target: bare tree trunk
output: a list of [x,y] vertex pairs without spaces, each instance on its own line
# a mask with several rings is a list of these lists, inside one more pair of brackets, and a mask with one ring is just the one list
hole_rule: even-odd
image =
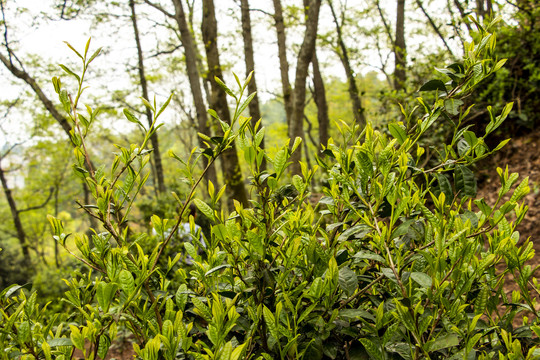
[[[140,40],[135,9],[135,5],[134,0],[130,0],[129,4],[131,11],[131,17],[137,50],[138,60],[138,71],[143,98],[149,101],[147,81],[145,74],[143,53]],[[165,186],[162,161],[159,145],[158,135],[155,131],[150,138],[153,148],[153,155],[155,170],[155,176],[157,180],[157,190],[159,194],[165,192]],[[153,122],[153,117],[151,111],[145,106],[145,113],[150,127]]]
[[[198,125],[198,131],[206,135],[210,135],[210,129],[208,123],[208,118],[206,112],[206,107],[202,93],[201,86],[197,64],[197,60],[194,42],[189,28],[186,19],[181,0],[172,0],[175,8],[175,12],[174,17],[178,25],[181,36],[181,40],[184,50],[188,78],[193,96],[195,106]],[[213,164],[208,170],[206,178],[217,186],[217,173]],[[198,137],[199,144],[202,149],[206,147],[202,139]],[[208,160],[204,157],[204,165],[207,166]]]
[[490,0],[476,0],[476,4],[477,12],[478,16],[484,19],[489,16],[490,16],[493,10],[492,7],[492,1]]
[[[249,93],[257,93],[257,88],[255,68],[253,45],[250,14],[249,4],[249,0],[241,0],[241,10],[242,32],[244,43],[244,51],[246,70],[246,78],[252,71],[253,73],[250,83],[248,85]],[[258,95],[255,96],[249,105],[249,111],[252,118],[252,125],[254,126],[261,118],[261,113],[259,104]],[[261,166],[261,170],[266,169],[266,161],[263,159]],[[264,138],[260,144],[260,148],[264,148]]]
[[314,96],[314,100],[317,107],[317,114],[319,129],[319,141],[318,148],[321,149],[323,145],[326,146],[328,142],[329,137],[328,133],[329,121],[328,107],[325,88],[322,76],[320,71],[319,64],[316,52],[315,52],[312,60],[313,74]]
[[188,14],[187,18],[190,31],[192,35],[199,73],[199,76],[203,79],[202,84],[204,92],[208,103],[211,96],[209,85],[210,86],[209,82],[206,78],[206,70],[202,60],[203,58],[199,50],[198,44],[196,39],[194,35],[195,34],[194,25],[194,4],[196,0],[192,0],[190,1],[186,1],[188,8]]
[[401,90],[405,88],[406,76],[406,47],[404,30],[405,10],[405,0],[397,0],[397,13],[396,28],[394,48],[395,61],[394,82],[394,90]]
[[[299,137],[304,139],[303,120],[306,91],[306,80],[308,73],[308,68],[314,54],[316,41],[319,15],[321,0],[310,0],[306,21],[306,28],[303,41],[300,50],[297,61],[295,82],[294,91],[294,106],[291,120],[292,138]],[[301,146],[291,156],[292,165],[291,170],[293,174],[301,174],[301,169],[299,161],[301,160]]]
[[[17,237],[21,247],[22,254],[26,263],[27,263],[30,268],[32,265],[29,250],[29,248],[26,237],[27,237],[21,222],[18,210],[10,188],[5,177],[5,173],[0,163],[0,181],[9,207],[11,212],[14,225],[17,233]],[[1,157],[0,160],[1,163]]]
[[354,72],[351,67],[347,47],[346,47],[343,39],[341,25],[338,19],[333,6],[332,1],[328,1],[336,28],[337,38],[340,51],[339,56],[345,71],[347,77],[349,97],[350,97],[352,105],[354,118],[360,127],[364,128],[366,124],[365,111],[362,105],[357,86]]
[[291,121],[293,109],[293,91],[289,79],[289,65],[287,60],[286,51],[287,48],[285,30],[281,0],[273,0],[274,8],[274,18],[277,35],[278,51],[278,55],[280,66],[280,72],[284,104],[289,132],[289,136],[291,136]]
[[[217,24],[213,0],[203,0],[203,12],[202,31],[208,66],[208,77],[211,83],[211,106],[222,120],[230,124],[231,119],[227,101],[226,94],[220,87],[214,79],[216,77],[223,79],[219,57],[219,53],[217,43]],[[227,199],[227,203],[229,210],[234,209],[233,199],[244,205],[248,205],[247,194],[244,186],[242,174],[235,145],[232,148],[224,152],[221,158],[222,169],[225,182],[229,191],[229,195]]]

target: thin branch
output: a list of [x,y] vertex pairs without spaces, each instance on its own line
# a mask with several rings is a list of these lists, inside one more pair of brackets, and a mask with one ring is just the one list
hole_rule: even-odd
[[0,8],[2,13],[2,17],[4,28],[4,36],[5,46],[8,52],[10,63],[12,63],[11,54],[8,44],[9,44],[8,35],[8,30],[6,18],[5,13],[4,4],[4,0],[0,0]]
[[152,2],[148,0],[144,0],[144,2],[152,7],[157,10],[161,12],[168,17],[174,19],[175,15],[169,12],[159,5]]
[[49,190],[49,194],[47,198],[42,204],[34,206],[29,207],[24,209],[18,210],[17,209],[18,213],[20,213],[35,210],[45,207],[46,205],[50,200],[52,196],[54,191],[54,187],[51,187]]
[[428,20],[428,21],[433,29],[442,41],[444,45],[451,55],[454,57],[454,55],[451,49],[447,43],[444,37],[441,33],[439,28],[434,22],[430,15],[427,12],[423,5],[421,0],[416,0],[416,3]]
[[376,2],[376,6],[380,16],[385,28],[387,34],[391,43],[394,44],[394,41],[391,30],[382,10],[380,6],[380,1],[378,0]]
[[182,44],[180,44],[175,46],[171,49],[159,51],[155,53],[152,55],[148,56],[148,58],[152,58],[157,57],[161,55],[170,54],[174,53],[175,51],[181,48],[182,48]]
[[3,154],[0,154],[0,161],[4,158],[16,147],[22,143],[18,142],[9,147]]

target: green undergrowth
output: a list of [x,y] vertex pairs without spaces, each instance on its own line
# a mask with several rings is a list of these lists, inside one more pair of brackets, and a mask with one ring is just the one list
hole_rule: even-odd
[[[36,296],[15,285],[1,292],[0,355],[4,358],[41,359],[70,359],[76,347],[89,359],[103,358],[121,333],[130,337],[138,359],[529,359],[539,358],[537,296],[540,287],[527,261],[535,255],[530,240],[520,238],[517,227],[528,209],[522,200],[529,190],[527,177],[518,184],[518,175],[499,168],[500,191],[494,205],[476,197],[476,182],[471,165],[503,147],[507,140],[490,150],[484,139],[499,127],[513,107],[510,103],[497,115],[488,108],[491,120],[484,133],[475,133],[463,125],[471,108],[464,108],[463,99],[472,93],[477,85],[505,64],[495,57],[495,35],[478,24],[480,42],[467,44],[465,60],[438,69],[442,76],[423,85],[416,100],[418,106],[380,132],[369,124],[363,129],[338,121],[341,139],[329,140],[313,168],[302,163],[302,174],[288,174],[289,157],[302,144],[299,138],[268,154],[260,146],[265,129],[240,116],[253,96],[244,95],[249,78],[233,91],[216,79],[235,101],[231,125],[221,121],[213,110],[208,112],[221,127],[224,136],[212,137],[200,134],[208,147],[194,150],[186,159],[171,152],[191,183],[191,190],[183,195],[173,194],[179,208],[178,218],[151,217],[158,244],[144,249],[145,235],[130,231],[130,213],[149,174],[149,138],[159,127],[156,122],[170,99],[162,106],[143,100],[154,115],[154,123],[148,128],[126,109],[123,114],[145,132],[142,143],[117,147],[113,164],[99,164],[84,143],[98,112],[86,106],[84,113],[77,105],[83,90],[83,77],[66,68],[66,73],[78,80],[79,88],[72,97],[56,77],[52,81],[73,127],[72,135],[77,161],[73,169],[91,190],[93,202],[79,206],[102,225],[90,239],[85,235],[73,235],[77,249],[69,249],[61,220],[49,216],[54,238],[89,270],[65,280],[69,287],[63,299],[72,312],[45,318],[46,309],[37,305]],[[199,161],[204,156],[211,165],[223,152],[235,145],[242,150],[250,173],[250,207],[237,203],[228,213],[219,207],[226,190],[204,180],[205,171],[196,175]],[[423,140],[443,121],[453,126],[452,141],[435,149],[436,164],[425,167],[426,151]],[[184,254],[166,251],[176,240],[175,234],[184,221],[191,221],[191,240],[183,242]],[[201,229],[186,215],[192,203],[211,224],[209,235],[204,235],[205,249],[199,240]],[[312,179],[321,179],[323,196],[315,203],[310,202]],[[503,280],[510,273],[521,289],[506,295]],[[87,58],[88,45],[81,57],[84,73],[95,55]],[[183,263],[186,253],[193,259],[190,265]],[[421,96],[428,91],[430,103]],[[268,169],[260,168],[264,158]]]

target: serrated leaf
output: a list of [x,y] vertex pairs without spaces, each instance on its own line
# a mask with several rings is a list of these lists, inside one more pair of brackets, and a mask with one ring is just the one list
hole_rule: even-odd
[[184,311],[187,301],[188,297],[187,288],[186,284],[181,284],[178,289],[175,295],[175,302],[178,308],[182,311]]
[[430,91],[439,90],[445,92],[446,92],[446,87],[444,83],[440,80],[430,80],[422,86],[419,90],[420,91]]
[[83,59],[83,57],[69,42],[65,41],[63,42],[80,58]]
[[413,272],[409,275],[413,280],[421,286],[425,288],[430,288],[432,285],[432,280],[430,276],[424,273],[420,272]]
[[359,318],[362,318],[375,322],[376,319],[373,315],[366,311],[361,309],[343,309],[339,311],[339,317],[345,320],[355,320]]
[[440,191],[444,193],[445,195],[445,203],[449,205],[452,201],[454,196],[452,187],[449,180],[448,179],[444,174],[438,172],[437,177],[438,183]]
[[232,265],[228,264],[223,264],[218,266],[217,266],[207,271],[205,274],[206,277],[219,270],[232,267]]
[[216,76],[215,75],[214,79],[219,86],[230,96],[236,99],[236,95],[229,89],[223,81]]
[[294,153],[298,147],[299,147],[302,142],[302,138],[298,137],[296,137],[294,141],[293,146],[291,148],[291,153]]
[[306,187],[306,185],[303,180],[301,176],[297,175],[294,175],[292,179],[292,182],[295,187],[298,191],[299,193],[303,193]]
[[171,93],[167,100],[165,102],[161,107],[156,116],[154,117],[158,118],[162,112],[166,109],[170,102],[173,96],[173,93]]
[[119,278],[119,284],[122,289],[127,295],[131,295],[135,288],[135,284],[133,276],[128,270],[124,269],[120,272],[118,280]]
[[452,115],[458,115],[459,113],[459,109],[464,103],[462,100],[450,98],[451,99],[446,99],[444,102],[446,112]]
[[141,123],[133,114],[129,109],[124,109],[123,112],[127,120],[133,123],[137,124],[142,127],[144,128],[144,127]]
[[496,65],[492,68],[492,72],[496,72],[497,71],[506,63],[507,59],[503,59],[499,61],[498,61]]
[[277,174],[281,174],[283,172],[287,159],[287,150],[285,149],[280,149],[276,154],[274,158],[274,169]]
[[256,94],[255,92],[251,94],[246,99],[241,105],[237,111],[236,115],[238,116],[238,115],[242,114],[242,113],[246,108],[252,100]]
[[478,141],[478,140],[475,133],[471,131],[466,131],[465,133],[464,131],[463,137],[470,147],[473,147]]
[[370,340],[366,338],[361,338],[360,341],[372,359],[381,360],[383,359],[381,349]]
[[104,360],[109,350],[111,343],[109,336],[105,335],[101,335],[103,336],[100,336],[99,346],[97,352],[98,357]]
[[97,49],[91,56],[88,60],[87,63],[87,65],[91,63],[101,52],[102,48],[101,47]]
[[112,300],[115,294],[117,287],[114,283],[108,283],[101,281],[97,286],[96,293],[96,297],[99,305],[104,312],[108,312],[109,307]]
[[255,146],[259,146],[261,143],[264,137],[265,133],[265,129],[263,126],[257,133],[254,138],[254,144]]
[[356,239],[357,238],[362,238],[366,236],[371,230],[371,228],[366,225],[360,224],[361,225],[356,225],[344,231],[338,238],[338,242],[340,242],[347,241],[350,237],[354,235]]
[[280,338],[278,329],[276,325],[274,314],[265,306],[263,308],[263,316],[266,323],[269,331],[272,336],[274,337],[275,341],[279,341]]
[[522,181],[516,188],[514,191],[510,200],[510,202],[515,202],[519,201],[530,192],[530,189],[528,183],[529,177],[525,177]]
[[402,126],[396,123],[392,123],[388,125],[388,128],[393,137],[397,139],[400,144],[403,144],[407,138],[405,131],[402,127]]
[[339,270],[338,282],[341,289],[348,295],[346,296],[351,296],[356,290],[358,286],[358,281],[356,273],[346,266]]
[[202,213],[207,217],[210,219],[214,219],[214,212],[210,206],[201,200],[199,199],[194,199],[193,201],[194,203],[201,212]]
[[56,338],[49,340],[47,340],[48,345],[51,347],[68,346],[72,346],[74,345],[71,339],[69,338],[63,337],[65,338]]
[[60,67],[68,74],[76,78],[79,83],[80,81],[80,77],[70,69],[66,66],[62,64],[59,64]]
[[376,261],[383,263],[385,262],[385,259],[381,256],[372,252],[368,251],[360,251],[353,255],[353,258],[358,259],[364,259]]
[[426,344],[427,349],[426,350],[430,352],[438,351],[440,350],[459,345],[459,339],[457,335],[455,334],[446,334],[439,337],[432,342]]
[[455,184],[456,191],[461,197],[464,196],[474,197],[477,192],[477,185],[474,173],[468,168],[462,165],[458,165],[454,170]]

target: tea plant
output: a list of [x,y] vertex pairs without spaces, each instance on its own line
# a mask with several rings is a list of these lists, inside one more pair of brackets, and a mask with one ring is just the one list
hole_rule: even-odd
[[[283,146],[272,157],[260,147],[265,129],[240,116],[254,94],[244,97],[249,77],[243,84],[237,77],[237,93],[216,79],[236,103],[232,124],[222,122],[214,111],[208,111],[224,131],[220,138],[200,134],[208,147],[193,150],[186,160],[173,153],[192,185],[185,197],[173,193],[180,209],[177,219],[164,219],[154,215],[151,222],[161,243],[151,252],[146,254],[140,244],[144,236],[130,231],[130,213],[148,176],[148,139],[159,127],[157,121],[170,99],[162,106],[142,100],[154,115],[154,123],[147,129],[131,112],[124,110],[126,118],[141,127],[145,134],[142,143],[119,147],[112,166],[95,166],[84,141],[98,112],[88,107],[82,116],[77,105],[83,90],[83,78],[65,67],[64,71],[80,81],[74,101],[56,77],[53,81],[60,100],[72,120],[76,159],[74,169],[92,192],[94,203],[79,206],[102,224],[103,231],[96,229],[91,240],[85,235],[74,235],[77,251],[69,248],[61,220],[49,217],[55,239],[89,268],[88,272],[66,280],[70,288],[63,299],[74,310],[64,321],[40,322],[42,310],[35,306],[35,293],[29,297],[16,286],[2,292],[0,347],[4,358],[69,359],[77,347],[87,359],[103,358],[122,327],[132,334],[137,356],[143,359],[462,359],[532,359],[540,356],[537,346],[539,332],[536,296],[540,290],[532,268],[524,263],[535,255],[530,240],[520,241],[516,228],[528,209],[521,201],[529,190],[527,177],[515,187],[519,176],[498,168],[501,186],[495,205],[476,198],[476,182],[470,165],[500,149],[507,141],[490,150],[484,139],[506,119],[512,105],[507,105],[498,116],[488,107],[491,120],[483,134],[476,134],[463,124],[471,108],[464,109],[462,99],[505,63],[494,58],[495,37],[489,30],[495,22],[485,29],[477,23],[481,42],[467,44],[465,61],[438,69],[449,81],[431,80],[419,90],[435,92],[432,104],[418,96],[418,106],[388,126],[388,134],[369,125],[364,129],[338,121],[342,139],[329,141],[313,169],[302,163],[302,174],[288,175],[289,158],[302,142],[299,138]],[[248,208],[237,202],[229,214],[218,208],[225,189],[203,181],[205,170],[195,177],[196,161],[204,155],[210,164],[235,143],[242,150],[249,169],[252,198]],[[194,259],[189,267],[180,262],[181,254],[161,260],[192,203],[212,222],[210,235],[201,256],[200,231],[190,216],[192,241],[183,243],[185,251]],[[454,127],[452,140],[437,151],[437,164],[424,167],[425,153],[421,139],[444,120]],[[323,179],[323,197],[314,202],[309,187],[315,175]],[[504,290],[504,277],[510,272],[521,289],[508,296]],[[84,74],[94,55],[87,59],[88,43],[82,59]],[[194,196],[205,183],[206,200]],[[269,170],[260,170],[264,158]]]

